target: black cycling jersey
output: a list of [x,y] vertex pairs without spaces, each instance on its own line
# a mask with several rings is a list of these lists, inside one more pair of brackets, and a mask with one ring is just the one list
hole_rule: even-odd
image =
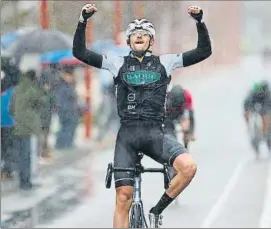
[[261,105],[261,109],[260,113],[264,115],[267,111],[271,111],[271,92],[269,91],[268,91],[264,93],[259,93],[252,90],[251,90],[244,100],[244,110],[247,111],[253,111],[255,107],[253,107],[257,104],[259,104]]
[[123,57],[115,56],[101,55],[87,49],[85,43],[85,30],[86,24],[79,22],[75,33],[73,45],[73,52],[74,56],[85,63],[94,67],[110,71],[113,75],[116,88],[118,112],[122,122],[134,120],[146,120],[163,121],[165,116],[165,104],[167,91],[167,87],[170,81],[172,71],[177,68],[190,66],[199,62],[205,59],[211,55],[211,44],[208,32],[204,23],[197,23],[198,39],[198,44],[196,48],[190,51],[178,54],[167,54],[159,56],[152,55],[151,52],[147,52],[141,62],[131,53],[127,56]]

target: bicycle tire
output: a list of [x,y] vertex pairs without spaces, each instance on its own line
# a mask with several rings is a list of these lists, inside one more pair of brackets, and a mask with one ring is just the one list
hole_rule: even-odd
[[260,121],[261,123],[260,119],[261,119],[258,114],[254,114],[255,116],[254,115],[253,126],[253,132],[252,145],[256,154],[257,157],[259,154],[259,148],[261,140],[261,126]]
[[133,206],[132,204],[130,215],[130,228],[143,228],[143,221],[141,205],[139,204],[134,204]]

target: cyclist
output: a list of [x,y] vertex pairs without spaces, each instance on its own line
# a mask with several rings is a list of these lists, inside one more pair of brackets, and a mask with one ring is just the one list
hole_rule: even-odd
[[[194,120],[192,100],[192,96],[190,92],[179,85],[174,85],[168,94],[167,102],[166,107],[166,117],[164,122],[165,128],[165,134],[169,135],[169,137],[172,137],[178,140],[177,135],[177,128],[180,124],[183,134],[183,138],[184,146],[187,150],[189,139],[194,140],[193,130],[194,132]],[[175,169],[171,167],[169,171],[171,179],[177,174]],[[175,198],[175,203],[178,204],[177,198]]]
[[270,126],[270,122],[271,100],[271,95],[270,86],[268,82],[269,81],[263,80],[262,81],[255,83],[254,84],[252,88],[249,92],[244,101],[244,115],[247,127],[249,130],[250,124],[250,120],[252,112],[257,112],[259,111],[255,110],[255,105],[260,104],[261,108],[259,112],[262,118],[262,137],[267,140],[269,151],[271,148],[271,144],[269,138]]
[[[167,163],[175,168],[177,174],[171,182],[169,189],[164,193],[159,201],[150,211],[149,216],[151,228],[158,227],[161,223],[162,218],[161,214],[166,207],[186,188],[195,175],[197,166],[192,157],[180,143],[174,139],[166,137],[163,133],[163,122],[165,114],[165,104],[168,85],[171,79],[170,75],[173,70],[177,68],[190,66],[204,60],[211,55],[211,44],[208,32],[205,25],[202,21],[203,11],[198,7],[189,7],[188,12],[196,22],[198,34],[198,44],[196,48],[188,52],[177,54],[170,54],[159,56],[154,56],[151,51],[155,40],[155,30],[153,24],[145,19],[136,19],[129,24],[126,31],[127,43],[131,48],[130,55],[122,57],[105,55],[101,55],[85,48],[85,32],[87,20],[98,10],[94,4],[86,4],[82,9],[76,31],[74,36],[73,51],[73,55],[83,62],[91,66],[108,70],[113,74],[116,89],[118,113],[121,121],[121,125],[118,133],[115,147],[114,162],[115,166],[120,167],[134,167],[138,151],[140,151],[160,163]],[[114,174],[116,193],[116,205],[113,226],[116,228],[127,228],[129,223],[129,210],[132,202],[134,181],[132,173],[118,172]]]
[[183,138],[184,146],[187,150],[189,141],[195,141],[194,132],[195,124],[192,97],[191,93],[186,89],[183,88],[179,85],[174,85],[168,94],[167,105],[167,114],[164,123],[166,132],[172,135],[177,139],[176,125],[180,124],[183,134],[184,132]]

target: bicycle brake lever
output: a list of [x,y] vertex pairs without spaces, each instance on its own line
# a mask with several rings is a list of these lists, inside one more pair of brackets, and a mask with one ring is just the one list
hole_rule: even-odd
[[107,189],[110,189],[112,181],[113,167],[112,163],[109,163],[108,165],[107,172],[106,176],[105,183]]
[[170,182],[170,177],[168,167],[165,163],[164,165],[164,188],[167,189],[169,188]]

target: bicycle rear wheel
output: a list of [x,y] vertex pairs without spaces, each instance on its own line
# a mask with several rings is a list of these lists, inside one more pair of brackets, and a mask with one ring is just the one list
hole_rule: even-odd
[[254,114],[252,126],[253,129],[252,130],[251,142],[256,155],[256,157],[258,157],[260,152],[259,151],[260,141],[261,143],[262,137],[262,130],[261,132],[262,127],[261,120],[261,116],[258,114]]
[[130,223],[129,227],[132,228],[143,228],[144,223],[142,222],[144,222],[144,218],[142,214],[142,206],[139,204],[133,204],[131,208],[130,215]]

